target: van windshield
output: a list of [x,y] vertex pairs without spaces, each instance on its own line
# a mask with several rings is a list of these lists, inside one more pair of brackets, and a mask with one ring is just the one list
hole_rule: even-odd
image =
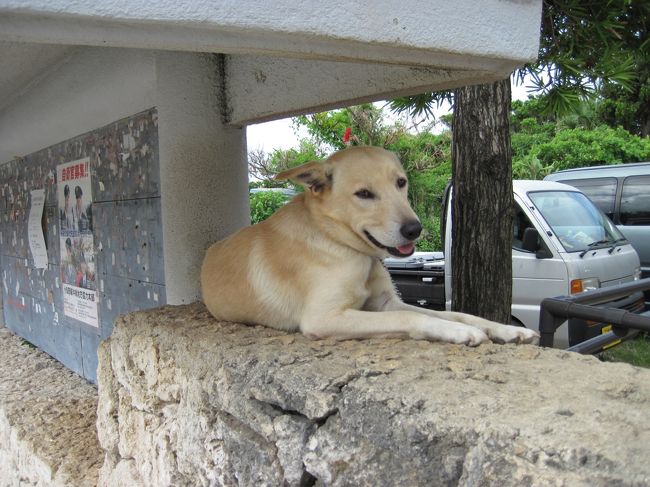
[[626,241],[622,234],[606,216],[582,193],[567,191],[541,191],[528,193],[530,198],[562,244],[567,252],[577,252],[620,244]]

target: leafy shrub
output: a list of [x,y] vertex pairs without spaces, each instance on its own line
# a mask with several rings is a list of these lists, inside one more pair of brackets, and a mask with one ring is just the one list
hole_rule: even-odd
[[279,192],[267,191],[250,194],[250,203],[251,223],[253,224],[261,222],[273,214],[277,210],[285,204],[288,198],[287,196]]
[[514,179],[525,179],[540,180],[550,173],[552,168],[544,166],[536,156],[528,154],[521,159],[513,159],[513,165],[512,170]]
[[440,232],[440,217],[437,215],[432,215],[421,217],[421,221],[423,228],[422,236],[417,243],[417,250],[422,251],[442,251],[442,242]]
[[580,128],[560,130],[553,139],[531,149],[531,154],[535,155],[544,167],[551,167],[553,171],[571,168],[607,164],[612,164],[639,161],[650,158],[650,141],[631,134],[624,129],[601,126],[593,130],[585,130]]
[[428,132],[423,132],[415,134],[407,133],[400,133],[386,148],[397,153],[407,173],[409,181],[409,200],[423,226],[423,232],[417,244],[418,250],[423,251],[441,250],[440,225],[440,207],[445,188],[451,177],[451,134],[448,130],[440,134],[432,134]]

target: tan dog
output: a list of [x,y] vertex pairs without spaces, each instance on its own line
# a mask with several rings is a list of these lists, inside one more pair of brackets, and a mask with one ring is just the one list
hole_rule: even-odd
[[414,252],[414,242],[421,232],[421,225],[407,200],[407,179],[399,161],[393,153],[374,147],[354,147],[336,153],[322,162],[315,161],[279,174],[277,179],[289,179],[309,188],[265,221],[245,229],[209,247],[202,266],[201,281],[204,301],[209,311],[219,320],[257,324],[285,330],[299,330],[309,337],[347,339],[386,336],[406,336],[416,339],[438,340],[475,346],[490,339],[500,342],[533,342],[538,334],[525,328],[503,325],[462,313],[432,311],[404,304],[400,299],[381,260],[389,255],[408,256]]

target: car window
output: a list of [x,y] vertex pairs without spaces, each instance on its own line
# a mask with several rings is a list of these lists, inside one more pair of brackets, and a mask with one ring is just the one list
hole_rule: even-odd
[[539,191],[537,192],[529,192],[528,195],[560,241],[567,252],[579,252],[591,248],[597,248],[597,245],[607,246],[624,239],[621,233],[607,217],[582,193],[571,191]]
[[589,197],[593,203],[611,219],[614,219],[615,200],[616,196],[617,182],[616,178],[594,178],[590,179],[580,179],[564,180],[559,182],[570,185],[580,190]]
[[632,176],[627,178],[623,181],[620,214],[620,220],[623,225],[650,225],[650,176]]
[[512,248],[517,250],[524,251],[523,246],[523,236],[526,229],[533,226],[526,214],[524,212],[518,204],[516,204],[516,209],[514,218],[513,231]]

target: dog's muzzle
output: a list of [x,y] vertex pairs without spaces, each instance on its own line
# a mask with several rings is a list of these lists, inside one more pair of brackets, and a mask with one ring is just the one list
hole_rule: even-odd
[[415,245],[414,241],[420,234],[422,230],[422,227],[419,221],[415,220],[404,224],[400,229],[400,233],[407,239],[411,241],[407,244],[395,247],[390,247],[385,245],[380,242],[373,236],[368,231],[364,230],[365,237],[378,248],[385,250],[390,254],[397,257],[407,257],[413,254],[415,250]]

